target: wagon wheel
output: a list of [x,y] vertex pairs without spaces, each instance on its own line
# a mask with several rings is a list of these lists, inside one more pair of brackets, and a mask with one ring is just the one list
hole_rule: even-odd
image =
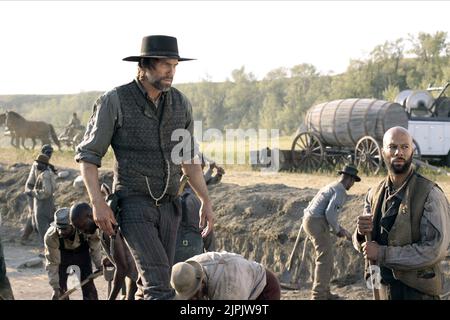
[[373,138],[369,136],[365,136],[359,140],[356,146],[355,151],[355,162],[358,168],[367,174],[377,174],[381,168],[383,163],[381,149],[377,141]]
[[293,142],[291,150],[292,160],[295,167],[307,171],[311,171],[319,169],[324,160],[325,154],[323,145],[319,139],[315,134],[307,132],[302,132],[296,136]]

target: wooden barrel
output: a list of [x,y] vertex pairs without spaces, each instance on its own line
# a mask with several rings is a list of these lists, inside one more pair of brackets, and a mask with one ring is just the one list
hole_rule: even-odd
[[400,104],[382,100],[370,99],[342,99],[327,102],[316,105],[309,109],[305,118],[305,125],[308,131],[315,133],[319,136],[321,141],[327,146],[354,147],[360,138],[364,136],[370,136],[374,138],[378,141],[382,141],[384,133],[390,128],[396,126],[408,127],[408,117],[406,112]]

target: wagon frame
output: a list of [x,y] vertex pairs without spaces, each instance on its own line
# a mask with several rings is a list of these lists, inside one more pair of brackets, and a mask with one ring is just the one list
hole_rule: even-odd
[[[291,145],[291,157],[293,169],[310,172],[317,170],[325,166],[334,166],[349,162],[353,162],[361,171],[367,174],[376,174],[383,168],[384,164],[382,156],[382,141],[370,135],[362,136],[352,147],[346,146],[340,146],[328,144],[322,140],[319,134],[307,129],[302,125],[298,131]],[[444,98],[446,103],[450,104],[450,100],[444,95],[445,90],[450,87],[450,82],[441,87],[428,87],[427,92],[440,91],[436,99],[426,106],[426,110],[429,114],[429,118],[416,117],[412,114],[410,106],[407,106],[406,101],[414,92],[410,90],[405,96],[406,91],[400,93],[402,101],[395,101],[404,107],[408,118],[408,129],[413,136],[414,152],[414,159],[419,160],[422,158],[421,147],[417,141],[424,137],[415,135],[413,127],[425,123],[427,120],[436,122],[438,120],[436,110],[438,101],[442,102]],[[449,167],[450,165],[450,150],[446,150],[440,156]],[[438,123],[444,122],[450,133],[450,113]],[[430,131],[430,141],[432,139]],[[423,147],[428,148],[425,144]]]

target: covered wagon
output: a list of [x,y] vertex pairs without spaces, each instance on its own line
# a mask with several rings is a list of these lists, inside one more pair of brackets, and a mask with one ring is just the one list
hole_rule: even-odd
[[[393,102],[374,99],[342,99],[321,103],[313,106],[308,110],[303,124],[298,130],[291,147],[291,156],[292,164],[295,168],[307,171],[316,170],[327,164],[337,165],[338,163],[351,160],[362,170],[367,173],[376,173],[382,168],[383,164],[381,149],[383,135],[390,127],[399,126],[407,128],[414,138],[415,157],[419,158],[423,156],[428,157],[437,156],[450,166],[450,100],[443,94],[450,84],[441,87],[418,91],[407,90],[400,93]],[[437,90],[441,92],[435,99],[430,92]]]

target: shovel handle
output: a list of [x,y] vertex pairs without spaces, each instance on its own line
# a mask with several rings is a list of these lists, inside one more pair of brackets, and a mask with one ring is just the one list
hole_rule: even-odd
[[[374,279],[373,278],[372,271],[370,267],[374,265],[377,265],[374,261],[370,260],[368,260],[369,266],[370,278],[372,282],[371,284],[372,286],[372,290],[373,300],[381,300],[380,295],[380,290],[376,288],[375,287]],[[372,241],[372,236],[370,233],[365,236],[366,240],[366,242],[368,242]]]
[[289,258],[287,265],[287,270],[291,271],[293,259],[296,252],[300,243],[300,238],[303,228],[303,219],[302,221],[294,246]]
[[101,275],[103,275],[103,270],[99,270],[89,275],[86,279],[81,282],[79,288],[78,286],[71,289],[67,291],[62,295],[60,296],[59,300],[63,300],[65,299],[71,294],[77,290],[82,287],[90,281],[94,279],[95,279]]

